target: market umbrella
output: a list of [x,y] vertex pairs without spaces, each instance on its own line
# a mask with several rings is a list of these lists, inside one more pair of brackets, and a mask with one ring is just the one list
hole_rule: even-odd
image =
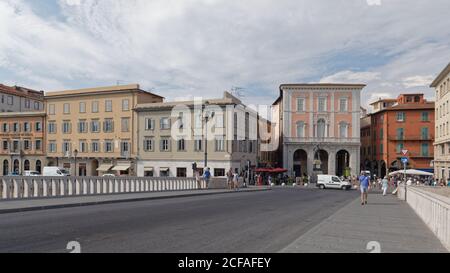
[[[433,176],[434,174],[428,172],[412,169],[408,169],[410,170],[406,170],[406,174],[409,175],[429,176]],[[405,174],[405,171],[403,170],[398,170],[400,171],[393,172],[388,175],[391,176],[396,175],[401,174],[399,175]]]

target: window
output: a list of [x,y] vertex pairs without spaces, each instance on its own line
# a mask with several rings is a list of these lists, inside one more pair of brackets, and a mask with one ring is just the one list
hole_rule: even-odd
[[154,174],[153,170],[150,170],[150,168],[148,169],[144,169],[144,177],[153,177],[154,175]]
[[92,113],[98,113],[99,111],[99,102],[97,101],[93,101],[92,104]]
[[384,130],[382,127],[380,130],[380,138],[378,139],[383,140],[384,138]]
[[130,118],[122,118],[121,121],[121,128],[122,132],[129,132],[130,128],[129,129],[129,124]]
[[48,126],[48,130],[49,134],[55,134],[56,132],[56,123],[54,122],[49,122]]
[[340,138],[347,138],[348,136],[348,124],[343,122],[341,122],[339,127],[340,129]]
[[121,144],[121,156],[124,157],[129,158],[131,156],[130,151],[130,143],[127,141],[122,141]]
[[9,142],[5,140],[4,139],[3,143],[2,147],[3,145],[3,150],[8,150],[9,148]]
[[153,151],[154,147],[153,143],[154,143],[153,139],[151,138],[146,138],[148,139],[144,139],[144,151],[148,152]]
[[160,168],[160,177],[169,177],[170,173],[170,169],[168,168]]
[[34,102],[34,110],[39,110],[40,108],[40,103],[38,102]]
[[215,149],[217,152],[221,152],[225,150],[225,144],[224,137],[222,136],[218,136],[217,138],[216,136],[215,143]]
[[326,132],[326,125],[325,120],[321,119],[320,119],[317,124],[317,134],[316,136],[320,138],[324,138],[326,133],[325,130]]
[[397,154],[403,153],[402,152],[403,149],[404,151],[404,144],[402,143],[397,143],[396,150]]
[[100,131],[100,121],[98,120],[92,120],[91,123],[91,132],[94,133],[99,133]]
[[194,140],[194,150],[198,152],[198,151],[202,151],[202,139],[197,138],[197,139]]
[[86,113],[86,103],[84,102],[80,102],[79,107],[79,112],[82,113]]
[[146,118],[145,121],[145,130],[149,131],[151,130],[155,130],[155,123],[154,119],[148,118]]
[[31,150],[31,144],[30,146],[31,142],[30,140],[24,140],[23,145],[24,143],[24,150]]
[[54,104],[50,104],[49,107],[49,115],[55,115],[55,105]]
[[71,132],[71,122],[69,121],[64,121],[62,125],[62,130],[64,134],[70,134]]
[[6,133],[9,132],[9,124],[7,123],[3,123],[2,126],[2,132]]
[[12,149],[13,147],[12,151],[15,153],[18,153],[19,152],[19,148],[20,144],[19,146],[19,141],[15,140],[13,141],[13,145]]
[[165,129],[169,129],[171,128],[170,119],[166,117],[165,118],[161,118],[160,123],[160,129],[165,130]]
[[80,120],[78,123],[78,132],[81,133],[87,133],[88,129],[87,130],[88,125],[86,121],[87,120]]
[[170,149],[170,140],[166,138],[162,139],[161,140],[160,150],[163,152],[168,152]]
[[63,151],[65,155],[70,155],[71,149],[71,145],[70,141],[66,140],[63,143]]
[[25,108],[30,109],[31,105],[31,104],[29,99],[25,99]]
[[113,119],[105,119],[103,126],[103,131],[106,133],[112,133],[114,130],[114,123]]
[[56,153],[57,151],[57,146],[56,142],[52,141],[50,142],[49,143],[49,152],[52,153]]
[[20,131],[20,127],[19,122],[18,124],[17,122],[13,124],[13,132],[19,132]]
[[403,112],[398,112],[397,115],[397,121],[400,122],[404,122],[406,118],[406,114]]
[[123,101],[122,99],[122,111],[129,111],[129,101],[128,99],[124,99]]
[[30,123],[28,122],[24,122],[24,132],[30,132],[31,130]]
[[35,125],[35,131],[37,132],[41,132],[42,130],[42,126],[41,122],[36,122]]
[[303,122],[298,122],[297,125],[297,136],[298,138],[302,138],[305,137],[305,123]]
[[320,97],[318,100],[318,111],[321,112],[325,112],[327,110],[326,107],[326,98],[324,97]]
[[428,122],[429,120],[429,113],[427,112],[422,112],[422,121],[424,122]]
[[64,103],[63,108],[63,113],[66,114],[70,114],[70,104],[68,103]]
[[225,169],[221,168],[215,168],[214,171],[214,177],[225,177]]
[[82,153],[86,153],[88,151],[88,147],[86,141],[84,140],[80,140],[79,145],[79,152]]
[[304,98],[300,98],[298,99],[297,100],[297,112],[304,112],[305,110],[305,100]]
[[384,145],[382,144],[380,144],[380,155],[383,155],[384,153]]
[[113,142],[112,140],[105,140],[105,147],[104,151],[107,153],[112,153],[114,151]]
[[185,139],[181,139],[177,141],[178,143],[178,151],[185,151]]
[[346,98],[341,98],[339,101],[339,108],[340,112],[347,112],[348,110],[348,99]]
[[427,143],[422,143],[421,146],[421,155],[425,157],[429,156],[429,144]]
[[13,97],[14,96],[8,96],[7,99],[7,104],[9,105],[13,105],[14,102]]
[[404,129],[402,128],[398,128],[397,131],[397,140],[404,140]]
[[214,125],[218,128],[224,128],[224,117],[223,113],[217,113],[214,117],[216,124]]
[[177,177],[187,177],[187,169],[185,168],[177,168]]
[[112,112],[112,100],[106,100],[105,103],[105,112]]
[[91,150],[93,153],[97,153],[100,152],[100,148],[99,141],[97,140],[93,140],[91,144]]
[[35,143],[35,150],[39,151],[42,150],[42,140],[36,140]]
[[422,140],[428,140],[429,138],[429,129],[426,127],[425,127],[421,129],[421,136]]

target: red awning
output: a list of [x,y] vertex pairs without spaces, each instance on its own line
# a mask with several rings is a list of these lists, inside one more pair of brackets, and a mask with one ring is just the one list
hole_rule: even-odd
[[260,168],[256,169],[256,172],[267,173],[283,173],[288,171],[287,169],[279,168]]

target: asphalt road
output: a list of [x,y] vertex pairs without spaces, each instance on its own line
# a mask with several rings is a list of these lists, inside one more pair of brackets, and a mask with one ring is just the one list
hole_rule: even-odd
[[164,252],[174,253],[191,252],[196,253],[219,252],[231,253],[242,252],[277,252],[296,240],[300,236],[350,202],[358,198],[358,193],[353,191],[306,189],[275,189],[271,191],[242,193],[123,203],[74,208],[58,209],[0,215],[0,252],[70,252],[65,248],[70,240],[80,242],[82,252],[132,253],[139,252]]

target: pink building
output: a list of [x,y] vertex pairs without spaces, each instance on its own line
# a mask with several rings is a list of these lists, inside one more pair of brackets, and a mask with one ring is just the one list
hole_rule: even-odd
[[312,175],[316,174],[349,175],[357,175],[360,171],[360,117],[361,113],[360,100],[361,91],[366,86],[362,84],[285,84],[280,86],[280,96],[274,105],[278,106],[280,117],[280,126],[283,160],[283,166],[290,171],[290,175],[300,176],[304,174]]

